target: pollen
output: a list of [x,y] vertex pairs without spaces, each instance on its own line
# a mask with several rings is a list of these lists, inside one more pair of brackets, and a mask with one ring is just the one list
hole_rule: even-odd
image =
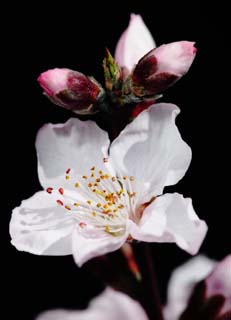
[[108,225],[105,226],[105,231],[109,233],[110,231],[110,229]]
[[68,175],[66,175],[65,179],[68,180],[70,179],[70,176]]
[[75,188],[78,188],[79,187],[79,183],[77,181],[75,184]]

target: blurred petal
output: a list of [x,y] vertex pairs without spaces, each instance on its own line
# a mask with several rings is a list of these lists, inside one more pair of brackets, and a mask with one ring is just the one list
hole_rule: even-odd
[[222,314],[227,312],[231,312],[231,254],[224,259],[219,263],[217,265],[213,271],[208,277],[206,280],[206,295],[208,298],[213,296],[216,295],[223,295],[226,299],[221,311]]
[[156,46],[150,32],[144,23],[142,17],[139,15],[131,14],[129,25],[127,29],[123,33],[120,38],[116,47],[115,54],[115,58],[117,62],[120,66],[126,68],[130,72],[138,61],[142,57]]
[[168,285],[167,304],[164,311],[165,320],[178,320],[180,316],[186,307],[194,287],[197,283],[206,278],[207,275],[211,272],[214,267],[216,263],[204,256],[200,255],[191,259],[187,262],[174,270],[172,274]]
[[59,310],[49,311],[42,314],[36,320],[119,320],[117,319],[126,320],[136,319],[141,320],[148,320],[147,316],[142,308],[139,303],[132,299],[128,296],[120,292],[114,290],[110,288],[106,288],[100,295],[92,300],[89,305],[88,309],[80,311],[73,311]]
[[37,193],[29,199],[22,201],[21,206],[14,209],[10,225],[10,233],[12,238],[11,242],[18,250],[40,255],[66,255],[72,253],[71,242],[72,236],[72,232],[74,228],[74,220],[70,217],[62,207],[58,206],[52,196],[43,191]]

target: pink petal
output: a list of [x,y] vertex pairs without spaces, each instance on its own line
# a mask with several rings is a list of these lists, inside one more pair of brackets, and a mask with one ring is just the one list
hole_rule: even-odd
[[172,273],[168,286],[167,300],[167,304],[164,311],[165,320],[178,320],[183,311],[186,309],[189,299],[196,284],[205,278],[211,272],[214,267],[216,263],[204,256],[200,255],[194,257],[182,265],[176,268]]
[[156,46],[150,32],[144,23],[142,17],[139,15],[131,14],[129,25],[123,33],[120,38],[117,44],[115,52],[115,58],[118,64],[129,72],[130,72],[138,61],[143,56],[151,50]]
[[181,76],[187,73],[195,57],[196,53],[196,49],[194,46],[195,42],[183,41],[178,41],[180,42],[175,42],[167,44],[162,45],[151,52],[150,52],[148,56],[154,55],[157,60],[157,68],[156,74],[165,73],[175,74],[176,75]]
[[226,313],[224,312],[230,311],[231,313],[231,254],[230,254],[215,267],[214,271],[210,274],[206,280],[206,293],[207,297],[210,297],[219,294],[223,295],[226,298],[225,303],[222,308],[221,313]]
[[66,89],[67,87],[67,83],[68,73],[72,71],[71,70],[64,68],[58,69],[60,68],[55,68],[42,73],[38,78],[38,81],[40,85],[48,96],[52,96]]

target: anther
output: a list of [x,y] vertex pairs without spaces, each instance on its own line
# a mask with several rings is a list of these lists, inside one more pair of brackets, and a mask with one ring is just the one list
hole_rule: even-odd
[[59,188],[58,191],[62,196],[64,193],[64,189],[63,188]]
[[63,206],[63,202],[62,201],[58,199],[58,200],[55,201],[60,205]]
[[53,188],[52,187],[48,187],[46,190],[47,193],[51,194],[53,190]]

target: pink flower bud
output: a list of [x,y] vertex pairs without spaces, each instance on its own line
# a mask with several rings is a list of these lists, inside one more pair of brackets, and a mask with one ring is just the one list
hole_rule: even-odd
[[97,98],[101,90],[100,85],[92,78],[88,77],[83,74],[79,72],[68,69],[62,68],[64,69],[54,68],[56,69],[49,70],[43,73],[39,76],[38,81],[40,85],[43,89],[46,96],[55,104],[80,114],[92,113],[92,106],[97,102]]
[[195,57],[196,52],[196,48],[194,46],[194,42],[182,41],[178,42],[175,42],[161,46],[152,50],[142,58],[139,61],[132,75],[133,88],[133,92],[138,96],[149,95],[154,95],[158,93],[163,91],[172,85],[184,75],[189,69]]
[[126,74],[130,73],[141,57],[142,57],[152,49],[156,47],[154,40],[151,34],[140,15],[132,14],[131,13],[129,25],[123,33],[120,38],[117,44],[115,52],[115,59],[119,66],[124,70]]

